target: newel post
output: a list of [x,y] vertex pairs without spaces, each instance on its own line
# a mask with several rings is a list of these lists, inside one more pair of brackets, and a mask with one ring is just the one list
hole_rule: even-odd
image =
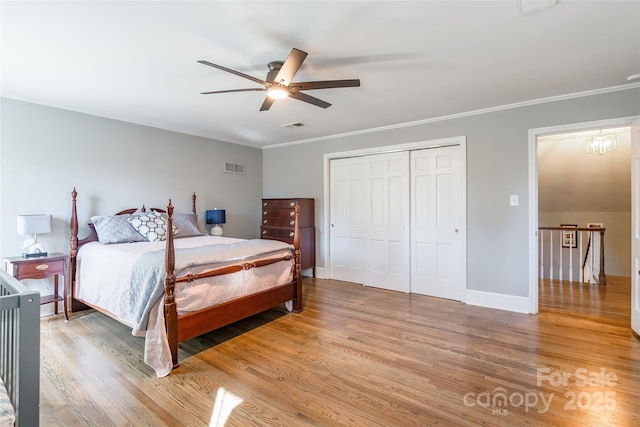
[[606,285],[605,263],[604,244],[604,238],[605,230],[601,228],[600,233],[600,265],[599,272],[598,283],[602,285]]

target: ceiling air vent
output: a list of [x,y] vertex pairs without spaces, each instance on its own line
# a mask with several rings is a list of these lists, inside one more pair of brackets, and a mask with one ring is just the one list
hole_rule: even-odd
[[226,162],[224,164],[224,173],[241,174],[245,174],[245,165],[237,164]]
[[303,127],[304,125],[303,123],[299,122],[291,122],[293,123],[289,123],[281,125],[282,127],[289,128],[294,128]]

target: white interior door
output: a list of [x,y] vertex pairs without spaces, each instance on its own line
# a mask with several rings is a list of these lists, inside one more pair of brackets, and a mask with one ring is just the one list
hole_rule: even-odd
[[452,146],[412,151],[411,156],[411,197],[412,203],[411,226],[411,292],[461,301],[465,284],[465,252],[463,213],[464,204],[461,177],[460,146]]
[[633,330],[640,335],[640,233],[640,136],[640,120],[632,124],[631,131],[632,163],[632,264],[631,315],[631,325]]
[[357,283],[364,284],[364,241],[365,237],[364,198],[365,174],[367,167],[365,157],[356,157],[330,160],[330,265],[331,277],[335,279]]
[[365,285],[404,292],[410,292],[409,201],[409,151],[366,156],[368,166],[366,184],[364,190],[366,208],[364,214],[367,226],[365,256]]

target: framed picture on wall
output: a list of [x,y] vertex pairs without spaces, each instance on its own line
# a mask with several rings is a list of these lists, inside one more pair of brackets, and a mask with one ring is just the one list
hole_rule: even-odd
[[573,228],[577,228],[577,224],[560,224],[561,228],[566,228],[566,230],[562,230],[561,238],[562,240],[562,248],[577,248],[577,230],[570,230]]

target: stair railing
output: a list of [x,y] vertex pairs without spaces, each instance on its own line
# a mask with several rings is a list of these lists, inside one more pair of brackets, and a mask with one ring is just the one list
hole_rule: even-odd
[[[566,276],[570,282],[574,282],[574,273],[577,267],[578,282],[582,283],[586,282],[606,285],[604,239],[606,228],[600,227],[539,227],[538,231],[540,272],[539,277],[553,281],[556,271],[558,281],[563,282]],[[599,248],[593,248],[594,236],[597,232],[599,236]],[[594,277],[593,272],[597,262],[598,278]],[[585,270],[589,271],[589,277],[585,277]],[[569,274],[564,274],[566,269]]]

